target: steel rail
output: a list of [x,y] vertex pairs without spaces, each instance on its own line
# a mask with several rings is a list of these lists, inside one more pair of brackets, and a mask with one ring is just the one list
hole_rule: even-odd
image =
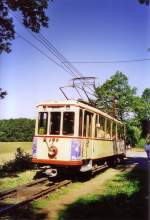
[[54,185],[50,185],[47,189],[41,190],[41,191],[34,194],[28,197],[22,201],[12,205],[13,204],[3,207],[4,208],[0,208],[0,214],[3,214],[8,211],[12,211],[11,210],[30,202],[34,200],[44,196],[53,191],[61,187],[69,184],[70,182],[71,184],[71,180],[64,180],[59,182],[53,183],[52,182],[50,183]]
[[92,169],[92,173],[93,175],[102,170],[104,170],[109,167],[108,166],[107,164],[103,164],[105,165],[101,165],[96,168],[93,170]]
[[26,184],[21,185],[7,190],[0,192],[0,201],[10,195],[15,193],[19,190],[23,189],[23,188],[31,186],[44,182],[48,180],[48,179],[46,176],[45,178],[41,178],[37,180],[34,180]]

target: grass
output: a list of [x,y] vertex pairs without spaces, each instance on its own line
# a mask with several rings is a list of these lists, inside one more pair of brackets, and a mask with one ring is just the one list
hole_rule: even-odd
[[97,219],[106,220],[114,219],[127,220],[131,220],[137,219],[144,220],[148,220],[148,179],[146,171],[140,169],[136,169],[129,173],[123,173],[116,175],[113,179],[108,181],[103,192],[101,189],[94,194],[90,194],[81,198],[74,203],[68,206],[63,210],[59,214],[59,220],[73,220],[78,219],[78,220],[82,219],[91,220],[99,220]]
[[[23,151],[24,152],[31,154],[32,144],[32,142],[0,142],[0,187],[0,191],[18,186],[19,185],[21,185],[31,181],[36,172],[36,171],[31,170],[27,165],[30,165],[30,159],[28,155],[26,153],[25,155],[19,154],[18,155],[16,149],[20,147]],[[16,159],[16,155],[20,157],[18,157]],[[25,166],[24,169],[23,168],[22,170],[23,166]],[[17,171],[16,169],[17,166]]]
[[62,187],[48,196],[46,199],[40,199],[32,202],[32,206],[36,209],[39,209],[48,207],[50,201],[58,200],[59,198],[61,201],[61,197],[72,191],[72,189],[77,189],[75,188],[81,187],[79,186],[83,183],[73,183],[73,184],[63,187]]
[[17,174],[13,176],[4,178],[0,178],[0,191],[2,191],[6,189],[9,189],[14,187],[19,186],[23,184],[25,184],[31,181],[32,179],[33,181],[33,178],[36,172],[35,170],[31,170],[29,171],[25,171]]
[[7,161],[14,158],[16,151],[16,149],[20,147],[22,149],[26,152],[30,153],[31,155],[32,147],[32,142],[0,142],[0,165],[5,163]]
[[20,147],[21,148],[27,152],[31,152],[32,142],[0,142],[0,154],[10,153],[14,153],[16,150],[16,149]]

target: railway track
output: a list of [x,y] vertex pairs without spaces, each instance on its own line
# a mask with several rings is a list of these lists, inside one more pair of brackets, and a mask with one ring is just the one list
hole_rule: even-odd
[[[16,187],[12,189],[1,192],[0,193],[0,215],[5,213],[20,206],[24,205],[32,201],[41,197],[45,196],[55,190],[63,186],[67,185],[73,181],[69,180],[64,180],[55,182],[49,181],[47,177],[46,178],[42,178],[37,180],[35,180],[27,184],[22,185],[18,187]],[[108,165],[106,164],[102,165],[98,166],[100,167],[95,167],[94,171],[93,169],[92,171],[92,175],[94,175],[107,168],[108,168]]]
[[64,180],[56,182],[49,182],[47,178],[41,178],[41,179],[33,181],[27,184],[11,189],[0,193],[0,215],[5,213],[13,209],[23,205],[27,204],[27,203],[44,196],[59,188],[68,184],[71,183],[71,180]]

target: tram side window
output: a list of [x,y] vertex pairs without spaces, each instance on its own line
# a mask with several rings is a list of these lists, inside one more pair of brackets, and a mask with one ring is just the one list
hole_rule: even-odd
[[99,122],[99,117],[100,116],[96,115],[95,122],[95,135],[96,139],[98,136]]
[[124,135],[124,127],[122,126],[118,126],[118,138],[119,140],[123,139]]
[[84,114],[84,132],[83,133],[84,137],[92,137],[92,120],[93,114],[87,111],[85,111]]
[[38,119],[38,134],[43,135],[41,134],[46,134],[47,132],[47,126],[48,116],[48,112],[39,112]]
[[83,113],[82,109],[80,109],[79,116],[79,136],[82,136],[82,117],[83,119],[82,113]]
[[59,135],[60,133],[60,126],[61,116],[61,112],[51,112],[50,127],[50,134],[53,135]]
[[106,127],[106,132],[105,137],[106,139],[110,139],[111,137],[111,122],[108,118],[107,120]]
[[105,136],[105,118],[103,116],[99,115],[99,119],[98,122],[99,122],[97,126],[98,126],[97,129],[97,137],[100,138],[104,138]]
[[63,119],[63,135],[73,135],[74,133],[74,123],[75,113],[73,112],[64,112]]
[[112,127],[112,139],[116,139],[116,123],[113,122]]

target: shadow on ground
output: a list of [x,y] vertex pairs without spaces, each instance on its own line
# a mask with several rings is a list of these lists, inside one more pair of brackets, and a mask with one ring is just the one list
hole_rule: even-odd
[[[42,220],[47,219],[47,214],[42,211],[41,213],[39,209],[37,209],[33,208],[31,204],[26,205],[28,206],[24,206],[12,209],[12,210],[4,214],[0,214],[0,220]],[[2,204],[0,204],[0,206],[5,206]],[[1,210],[1,207],[0,208]]]
[[[134,193],[130,195],[124,192],[119,194],[119,192],[115,195],[108,194],[104,195],[96,196],[98,197],[89,200],[81,199],[77,200],[75,203],[66,206],[64,210],[59,213],[59,220],[97,220],[148,220],[148,202],[149,204],[148,197],[148,169],[149,171],[147,159],[143,158],[139,158],[133,159],[134,158],[129,158],[126,163],[127,165],[135,163],[135,167],[132,171],[125,175],[126,180],[133,184],[138,181],[138,190]],[[118,185],[120,180],[116,178],[115,187],[119,186]],[[150,167],[150,162],[149,165]]]

